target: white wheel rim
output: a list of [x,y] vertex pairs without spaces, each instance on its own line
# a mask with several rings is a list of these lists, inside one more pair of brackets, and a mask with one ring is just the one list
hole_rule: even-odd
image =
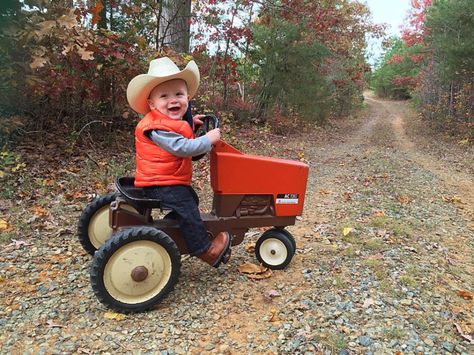
[[[88,227],[88,233],[89,239],[92,245],[98,250],[110,237],[112,230],[109,225],[109,206],[107,205],[98,210],[91,218]],[[130,205],[122,204],[120,207],[128,211],[138,213],[136,209]]]
[[269,238],[262,242],[259,249],[260,256],[265,263],[269,265],[275,266],[283,264],[287,258],[288,254],[288,251],[284,243],[278,239],[273,238]]
[[[167,251],[158,243],[146,240],[142,240],[129,243],[123,246],[112,255],[105,266],[103,278],[105,287],[109,294],[117,301],[129,304],[138,304],[149,300],[159,294],[169,281],[172,269],[172,264],[171,259]],[[138,267],[145,267],[148,273],[144,280],[137,282],[132,279],[132,271]]]

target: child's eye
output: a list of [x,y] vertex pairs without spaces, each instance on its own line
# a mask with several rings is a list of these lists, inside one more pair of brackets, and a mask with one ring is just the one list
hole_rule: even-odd
[[165,98],[168,96],[165,94],[163,94],[159,97],[161,98]]
[[179,92],[178,91],[177,96],[181,96],[185,94],[181,92]]

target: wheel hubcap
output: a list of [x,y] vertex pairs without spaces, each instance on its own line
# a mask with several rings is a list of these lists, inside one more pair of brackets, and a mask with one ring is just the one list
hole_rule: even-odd
[[142,240],[129,243],[123,246],[113,253],[106,265],[104,271],[104,285],[111,296],[115,299],[123,303],[134,304],[145,302],[158,294],[166,285],[171,276],[172,266],[171,259],[167,251],[160,244],[150,241]]
[[[89,223],[88,230],[89,239],[92,245],[97,249],[101,247],[110,236],[112,232],[112,230],[109,225],[109,206],[105,206],[98,210],[92,217]],[[135,208],[129,205],[124,205],[120,206],[128,211],[138,213]]]
[[260,256],[267,264],[272,265],[279,265],[285,262],[288,255],[288,251],[284,243],[277,239],[270,238],[263,241],[260,247]]
[[146,267],[142,266],[138,266],[133,269],[131,273],[131,277],[134,281],[139,282],[143,281],[147,278],[148,274],[148,270]]

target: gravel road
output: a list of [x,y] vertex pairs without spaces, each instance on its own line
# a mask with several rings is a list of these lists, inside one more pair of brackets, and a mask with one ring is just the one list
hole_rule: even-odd
[[339,123],[326,133],[320,130],[304,133],[289,139],[293,148],[301,151],[310,168],[304,216],[290,230],[296,238],[298,250],[290,266],[263,280],[252,280],[237,271],[239,265],[256,261],[254,255],[247,252],[245,246],[255,241],[261,231],[256,230],[234,249],[231,262],[215,270],[194,259],[184,260],[179,282],[172,293],[155,309],[147,313],[122,316],[109,311],[95,299],[89,283],[90,256],[83,252],[75,236],[77,219],[84,205],[64,207],[72,219],[60,219],[60,223],[37,231],[37,236],[3,245],[0,254],[0,345],[2,353],[60,354],[66,353],[253,354],[289,353],[294,354],[407,354],[474,353],[474,207],[473,150],[448,141],[435,143],[404,102],[379,100],[367,94],[363,116]]

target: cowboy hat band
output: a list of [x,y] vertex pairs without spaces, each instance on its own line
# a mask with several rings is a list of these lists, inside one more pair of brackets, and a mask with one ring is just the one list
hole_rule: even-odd
[[150,61],[148,73],[139,75],[133,78],[128,85],[127,90],[127,100],[132,109],[141,114],[147,114],[150,110],[148,100],[150,94],[154,87],[164,82],[175,79],[180,79],[185,81],[187,85],[189,98],[191,98],[195,95],[199,85],[200,79],[199,69],[194,61],[190,61],[185,68],[181,71],[172,60],[167,57],[164,57]]

